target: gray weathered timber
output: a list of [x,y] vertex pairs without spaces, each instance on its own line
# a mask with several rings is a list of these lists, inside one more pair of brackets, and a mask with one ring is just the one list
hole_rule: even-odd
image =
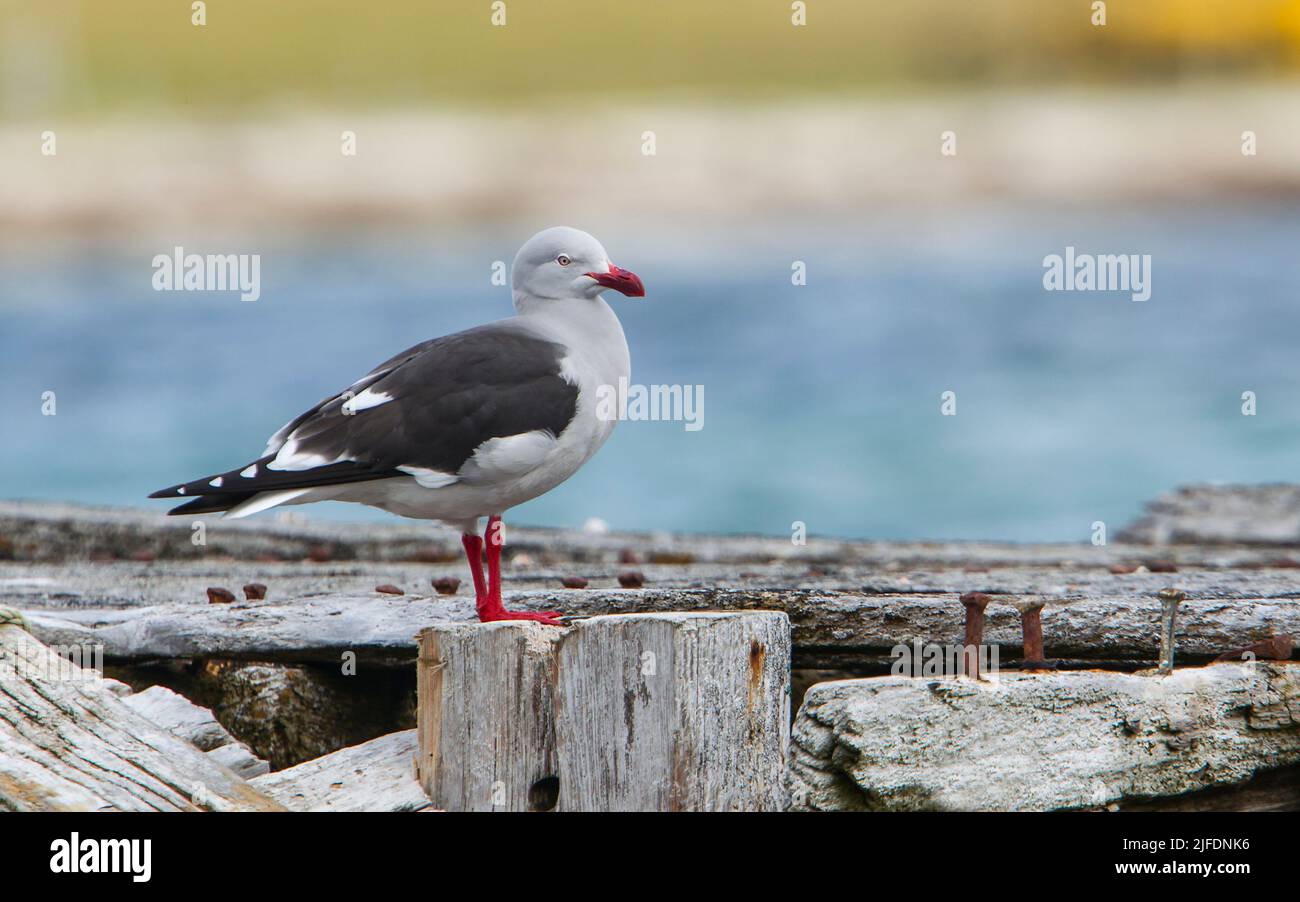
[[[1175,578],[1192,580],[1189,592],[1226,597],[1259,597],[1298,592],[1300,563],[1272,551],[1224,549],[1212,554],[1208,546],[1204,555],[1179,548],[1178,574],[1139,571],[1117,574],[1093,560],[1036,564],[1006,563],[994,566],[953,564],[905,567],[856,564],[816,567],[795,563],[635,565],[645,576],[645,590],[791,591],[872,594],[928,594],[973,591],[1089,596],[1151,592]],[[376,562],[239,564],[231,561],[79,562],[56,564],[0,562],[0,605],[58,616],[87,616],[94,612],[173,604],[208,606],[207,587],[225,587],[242,600],[241,585],[255,581],[269,586],[268,603],[325,595],[375,596],[375,586],[394,583],[410,597],[430,596],[432,579],[447,576],[461,579],[460,598],[473,597],[464,561],[438,565]],[[619,590],[617,575],[628,567],[618,564],[542,566],[520,557],[504,570],[507,591],[560,593],[562,577],[577,575],[588,580],[590,590]]]
[[269,772],[270,766],[266,760],[258,757],[247,745],[236,740],[205,752],[209,757],[228,768],[238,776],[246,780]]
[[[252,562],[304,560],[457,563],[462,559],[458,536],[452,529],[424,524],[352,524],[317,521],[293,511],[247,520],[229,520],[216,517],[170,518],[155,510],[92,507],[61,503],[0,501],[0,560],[62,562],[128,560],[137,557],[173,562]],[[805,545],[795,545],[786,537],[746,535],[721,536],[510,528],[507,556],[522,555],[541,565],[575,562],[595,564],[616,562],[623,551],[632,550],[647,564],[728,563],[788,563],[848,565],[901,569],[952,566],[1051,566],[1064,562],[1108,564],[1151,556],[1152,532],[1140,522],[1123,533],[1139,544],[1096,547],[1081,543],[1020,544],[1000,542],[865,541],[810,537]],[[1236,512],[1230,526],[1205,533],[1194,530],[1166,532],[1159,537],[1165,545],[1185,535],[1184,542],[1255,543],[1300,546],[1300,534],[1286,542],[1287,529],[1270,527],[1261,539],[1256,523],[1271,521],[1270,510],[1286,510],[1299,490],[1293,486],[1244,487],[1186,489],[1190,493],[1219,492],[1249,513]],[[1190,543],[1183,551],[1187,563],[1232,566],[1277,556],[1277,550],[1241,548],[1199,549]],[[193,522],[205,523],[204,545],[193,544]]]
[[578,622],[559,647],[558,707],[559,809],[571,811],[776,811],[785,809],[784,762],[789,739],[790,665],[789,622],[783,613],[754,611],[742,614],[709,612],[606,616]]
[[[527,609],[558,608],[575,615],[765,609],[786,611],[792,622],[798,697],[815,680],[886,672],[894,645],[955,642],[961,637],[961,592],[992,593],[986,636],[1000,648],[1004,667],[1020,656],[1018,614],[999,594],[1048,596],[1042,619],[1047,656],[1071,667],[1138,669],[1156,661],[1160,587],[1179,586],[1190,595],[1179,611],[1177,663],[1193,664],[1280,633],[1300,634],[1300,540],[1290,540],[1297,488],[1188,489],[1153,506],[1154,515],[1125,532],[1129,542],[1032,544],[985,542],[860,542],[814,538],[796,547],[784,537],[698,536],[511,529],[504,564],[509,606]],[[466,569],[455,534],[425,525],[315,523],[297,512],[237,522],[205,517],[207,545],[192,545],[191,521],[148,512],[0,502],[0,604],[24,609],[36,635],[50,643],[103,642],[106,662],[136,686],[159,680],[211,707],[239,737],[281,767],[410,726],[414,711],[400,709],[410,693],[415,632],[430,623],[473,620]],[[1181,796],[1123,797],[1118,807],[1237,804],[1263,776],[1247,784],[1219,784]],[[431,597],[430,579],[450,575],[462,580],[459,596]],[[277,692],[290,671],[313,678],[311,692]],[[223,585],[241,599],[234,605],[209,605],[205,589]],[[359,655],[357,675],[330,682],[347,650]],[[253,581],[270,587],[266,601],[244,603],[240,586]],[[644,572],[644,589],[620,589],[616,576],[628,568]],[[555,801],[554,784],[528,786],[535,807]],[[1064,725],[1090,706],[1067,705],[1052,715]],[[558,590],[566,575],[589,579],[587,591]],[[1052,745],[1056,734],[1039,728],[1026,741]],[[400,599],[373,592],[387,582],[407,592]],[[289,724],[296,742],[274,732]],[[351,734],[333,726],[364,722]],[[313,726],[312,715],[325,711],[331,716]],[[110,693],[130,690],[101,680]]]
[[234,740],[229,733],[213,716],[210,710],[200,707],[177,693],[162,686],[153,686],[136,693],[123,696],[124,703],[152,722],[203,751],[210,751]]
[[123,702],[114,683],[66,661],[15,624],[0,626],[0,810],[281,810],[281,806],[203,752],[149,720]]
[[271,796],[291,811],[425,811],[432,807],[415,777],[417,746],[416,729],[391,734],[308,761],[290,768],[254,778],[250,782],[254,787]]
[[419,689],[420,777],[435,805],[452,810],[779,810],[785,807],[784,764],[789,718],[789,626],[783,613],[758,611],[741,613],[676,613],[594,617],[561,630],[526,623],[438,624],[420,633]]
[[1300,486],[1289,484],[1250,485],[1195,485],[1182,487],[1148,502],[1144,516],[1121,532],[1119,538],[1123,541],[1161,545],[1177,543],[1223,544],[1228,543],[1300,547]]
[[[23,561],[65,561],[127,559],[143,555],[163,560],[225,559],[246,560],[270,559],[300,560],[309,556],[336,561],[457,561],[462,557],[459,535],[451,528],[429,524],[367,524],[362,531],[352,524],[317,521],[291,510],[252,520],[231,520],[218,517],[167,517],[162,509],[102,508],[50,502],[0,501],[0,557]],[[805,561],[835,560],[871,554],[876,543],[811,538],[806,545],[795,545],[786,538],[741,535],[735,536],[675,535],[663,532],[626,533],[511,527],[508,540],[511,553],[525,553],[540,561],[616,561],[623,549],[635,548],[647,562],[800,560]],[[203,544],[194,544],[193,523],[204,522]]]
[[[526,609],[559,608],[575,615],[690,610],[780,609],[793,619],[796,667],[878,668],[893,646],[914,640],[947,641],[960,633],[960,607],[948,601],[966,591],[1048,595],[1044,624],[1047,653],[1054,658],[1122,667],[1153,660],[1155,643],[1148,639],[1146,605],[1157,590],[1172,583],[1189,592],[1192,617],[1178,651],[1190,662],[1294,628],[1294,603],[1300,595],[1300,562],[1274,548],[1235,546],[1012,545],[1004,543],[822,542],[796,547],[781,539],[752,537],[689,538],[512,530],[505,570],[510,602]],[[386,542],[422,537],[425,527],[262,522],[255,528],[242,521],[210,524],[263,544],[252,560],[218,556],[224,551],[209,543],[201,558],[50,563],[0,563],[0,601],[27,611],[39,635],[52,642],[92,635],[117,663],[152,658],[228,656],[286,662],[337,662],[341,652],[409,661],[412,629],[431,621],[473,619],[467,585],[454,598],[430,597],[430,577],[466,574],[459,558],[435,565],[395,561],[269,562],[263,559],[288,535],[302,547],[324,538],[355,543],[349,556],[381,555]],[[138,512],[0,504],[0,515],[15,557],[33,556],[17,546],[76,545],[61,530],[86,538],[104,524],[141,542],[176,528],[176,522]],[[262,582],[271,588],[266,602],[209,605],[204,589],[217,584],[238,592],[244,582]],[[1019,647],[1014,615],[995,602],[990,612],[990,638],[1007,650]],[[616,589],[619,546],[649,562],[636,565],[648,578],[644,589]],[[555,588],[566,574],[589,578],[591,589],[574,592]],[[395,599],[372,591],[379,583],[398,583],[409,594]],[[1234,602],[1220,611],[1194,616],[1221,601]]]
[[1123,811],[1179,811],[1300,812],[1300,764],[1259,772],[1247,782],[1212,786],[1206,789],[1175,796],[1127,799],[1107,808]]
[[[460,597],[329,596],[223,605],[166,605],[110,611],[25,611],[32,632],[49,644],[102,643],[109,660],[207,657],[338,662],[343,652],[408,661],[415,653],[411,637],[430,622],[474,620],[472,600]],[[1175,584],[1187,590],[1190,598],[1180,606],[1178,645],[1180,661],[1202,660],[1278,633],[1300,634],[1300,601],[1293,597],[1300,583],[1293,570],[1254,574],[1254,580],[1222,579],[1221,573],[1151,574],[1136,591],[1109,584],[1098,585],[1077,596],[1049,597],[1041,616],[1047,657],[1103,661],[1151,661],[1157,654],[1160,605],[1153,593],[1162,585]],[[947,643],[961,639],[963,612],[956,593],[878,594],[801,590],[647,589],[508,592],[508,604],[527,611],[560,608],[576,616],[704,610],[779,610],[790,616],[797,665],[807,648],[821,656],[811,666],[887,654],[891,648],[915,641]],[[985,642],[1019,650],[1021,633],[1018,611],[995,595],[987,611]],[[989,579],[970,579],[966,584],[987,590]],[[1251,588],[1273,595],[1252,597],[1240,594]]]
[[435,807],[455,811],[526,811],[552,808],[545,782],[556,777],[555,698],[556,648],[569,631],[527,622],[480,623],[439,624],[420,631],[417,673],[418,778]]
[[149,720],[198,748],[245,779],[267,773],[270,769],[268,762],[258,757],[245,745],[237,740],[216,720],[211,711],[195,704],[183,696],[163,686],[152,686],[138,693],[122,696],[123,702]]
[[1260,662],[1177,669],[1169,676],[1091,671],[1027,674],[1003,673],[998,681],[890,677],[822,683],[809,690],[794,726],[790,767],[792,803],[797,810],[1037,810],[1098,807],[1239,783],[1261,770],[1300,762],[1300,665]]

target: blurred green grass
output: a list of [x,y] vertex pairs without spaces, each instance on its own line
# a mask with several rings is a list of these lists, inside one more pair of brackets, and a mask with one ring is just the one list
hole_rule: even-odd
[[1296,70],[1300,0],[1110,0],[1105,28],[1092,26],[1089,0],[912,0],[908,2],[808,0],[806,27],[792,27],[790,0],[599,2],[595,0],[506,0],[507,26],[493,27],[490,0],[398,0],[373,4],[327,0],[209,0],[205,27],[192,26],[189,0],[0,0],[5,111],[103,112],[141,108],[233,113],[288,104],[328,107],[438,105],[551,105],[557,115],[578,117],[593,103],[646,99],[669,101],[700,96],[769,99],[814,92],[855,93],[957,84],[1007,86],[1059,82],[1098,84],[1227,75],[1271,76]]

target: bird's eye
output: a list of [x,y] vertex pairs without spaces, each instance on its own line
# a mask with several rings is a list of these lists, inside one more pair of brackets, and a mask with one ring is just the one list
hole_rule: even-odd
[[556,259],[557,263],[562,266],[568,266],[572,262],[570,257],[564,254],[560,254]]

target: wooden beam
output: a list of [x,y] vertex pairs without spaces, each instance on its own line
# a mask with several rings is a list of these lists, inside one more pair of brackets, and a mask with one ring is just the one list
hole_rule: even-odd
[[[431,622],[473,620],[472,598],[327,595],[277,601],[168,605],[113,611],[25,612],[33,632],[50,644],[103,643],[108,660],[208,657],[336,662],[349,651],[375,659],[408,660],[415,654],[409,638]],[[558,608],[581,616],[702,610],[780,610],[790,616],[797,667],[840,667],[873,662],[899,644],[952,642],[961,639],[963,611],[956,594],[871,594],[812,590],[648,589],[509,593],[508,603],[525,611]],[[1149,580],[1140,592],[1104,590],[1078,597],[1051,598],[1041,615],[1047,657],[1091,661],[1153,661],[1157,649],[1160,605],[1153,592],[1161,583]],[[1300,635],[1300,603],[1290,596],[1231,596],[1206,584],[1205,574],[1176,574],[1163,581],[1187,589],[1189,596],[1179,610],[1178,655],[1185,662],[1210,660],[1221,652],[1281,633]],[[1016,657],[1021,641],[1021,621],[1008,596],[994,595],[987,612],[985,641],[1002,647],[1004,659]],[[1268,589],[1293,591],[1293,570]],[[1240,583],[1243,593],[1262,588],[1263,577]]]

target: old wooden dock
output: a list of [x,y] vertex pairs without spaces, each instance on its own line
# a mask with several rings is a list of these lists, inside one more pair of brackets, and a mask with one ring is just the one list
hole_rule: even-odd
[[[1106,545],[888,542],[648,535],[513,530],[505,583],[512,607],[565,610],[573,624],[509,659],[522,626],[492,632],[474,626],[471,595],[436,593],[433,579],[463,577],[454,536],[418,527],[209,520],[198,545],[192,526],[143,512],[0,503],[0,606],[21,612],[26,628],[7,626],[8,650],[97,648],[122,694],[162,685],[207,711],[232,735],[224,761],[181,737],[209,765],[224,768],[211,808],[244,783],[256,804],[306,808],[651,807],[781,807],[767,795],[723,800],[705,788],[730,779],[728,755],[749,755],[757,771],[769,772],[776,711],[797,711],[780,781],[795,807],[901,808],[1070,807],[1300,806],[1296,737],[1300,729],[1292,663],[1209,664],[1221,652],[1300,631],[1300,519],[1290,503],[1270,493],[1271,515],[1243,516],[1240,498],[1193,492],[1164,500],[1121,541]],[[763,730],[680,755],[701,777],[671,790],[671,750],[650,741],[652,734],[692,736],[691,712],[713,711],[685,694],[696,679],[672,660],[658,689],[642,683],[627,649],[658,629],[661,643],[700,614],[723,621],[776,616],[790,628],[768,634],[758,706]],[[963,637],[962,592],[989,594],[985,642],[996,648],[1004,680],[993,684],[893,676],[900,646],[951,645]],[[41,795],[41,770],[7,743],[0,750],[0,780],[19,780],[0,793],[0,806],[159,807],[193,805],[184,796],[131,804],[121,793]],[[1050,672],[1017,675],[1023,640],[1016,601],[1032,594],[1045,600],[1041,619]],[[1173,679],[1152,676],[1159,648],[1160,588],[1183,589]],[[709,650],[719,667],[716,691],[743,707],[751,697],[739,678],[750,647],[734,636]],[[955,774],[936,739],[975,723],[998,725],[981,748],[966,755],[976,771]],[[487,734],[514,744],[519,772],[489,780],[466,763]],[[160,728],[145,716],[159,701],[131,704],[101,693],[93,697],[130,736],[150,725],[175,738],[185,717]],[[456,714],[458,704],[520,705],[520,692],[540,701],[525,724],[473,723]],[[435,678],[424,669],[452,648],[467,671],[442,675],[437,718],[417,706],[417,683],[429,701]],[[25,707],[0,693],[0,727],[32,737]],[[635,780],[611,781],[610,749],[621,744]],[[629,739],[619,702],[633,697],[639,739]],[[1143,772],[1129,765],[1139,749],[1159,766]],[[1234,541],[1229,521],[1249,524],[1248,541]],[[332,772],[354,775],[331,800]],[[229,589],[231,603],[210,603],[208,588]],[[244,598],[242,586],[266,585],[265,598]],[[68,761],[106,749],[67,747]],[[743,730],[714,711],[716,731]],[[1018,795],[1004,789],[1026,779],[1038,788]],[[915,723],[886,714],[929,709]],[[587,579],[585,590],[562,588],[568,575]],[[511,677],[499,670],[504,659],[521,664]],[[1069,736],[1096,739],[1070,752]],[[272,773],[238,772],[268,761]]]

